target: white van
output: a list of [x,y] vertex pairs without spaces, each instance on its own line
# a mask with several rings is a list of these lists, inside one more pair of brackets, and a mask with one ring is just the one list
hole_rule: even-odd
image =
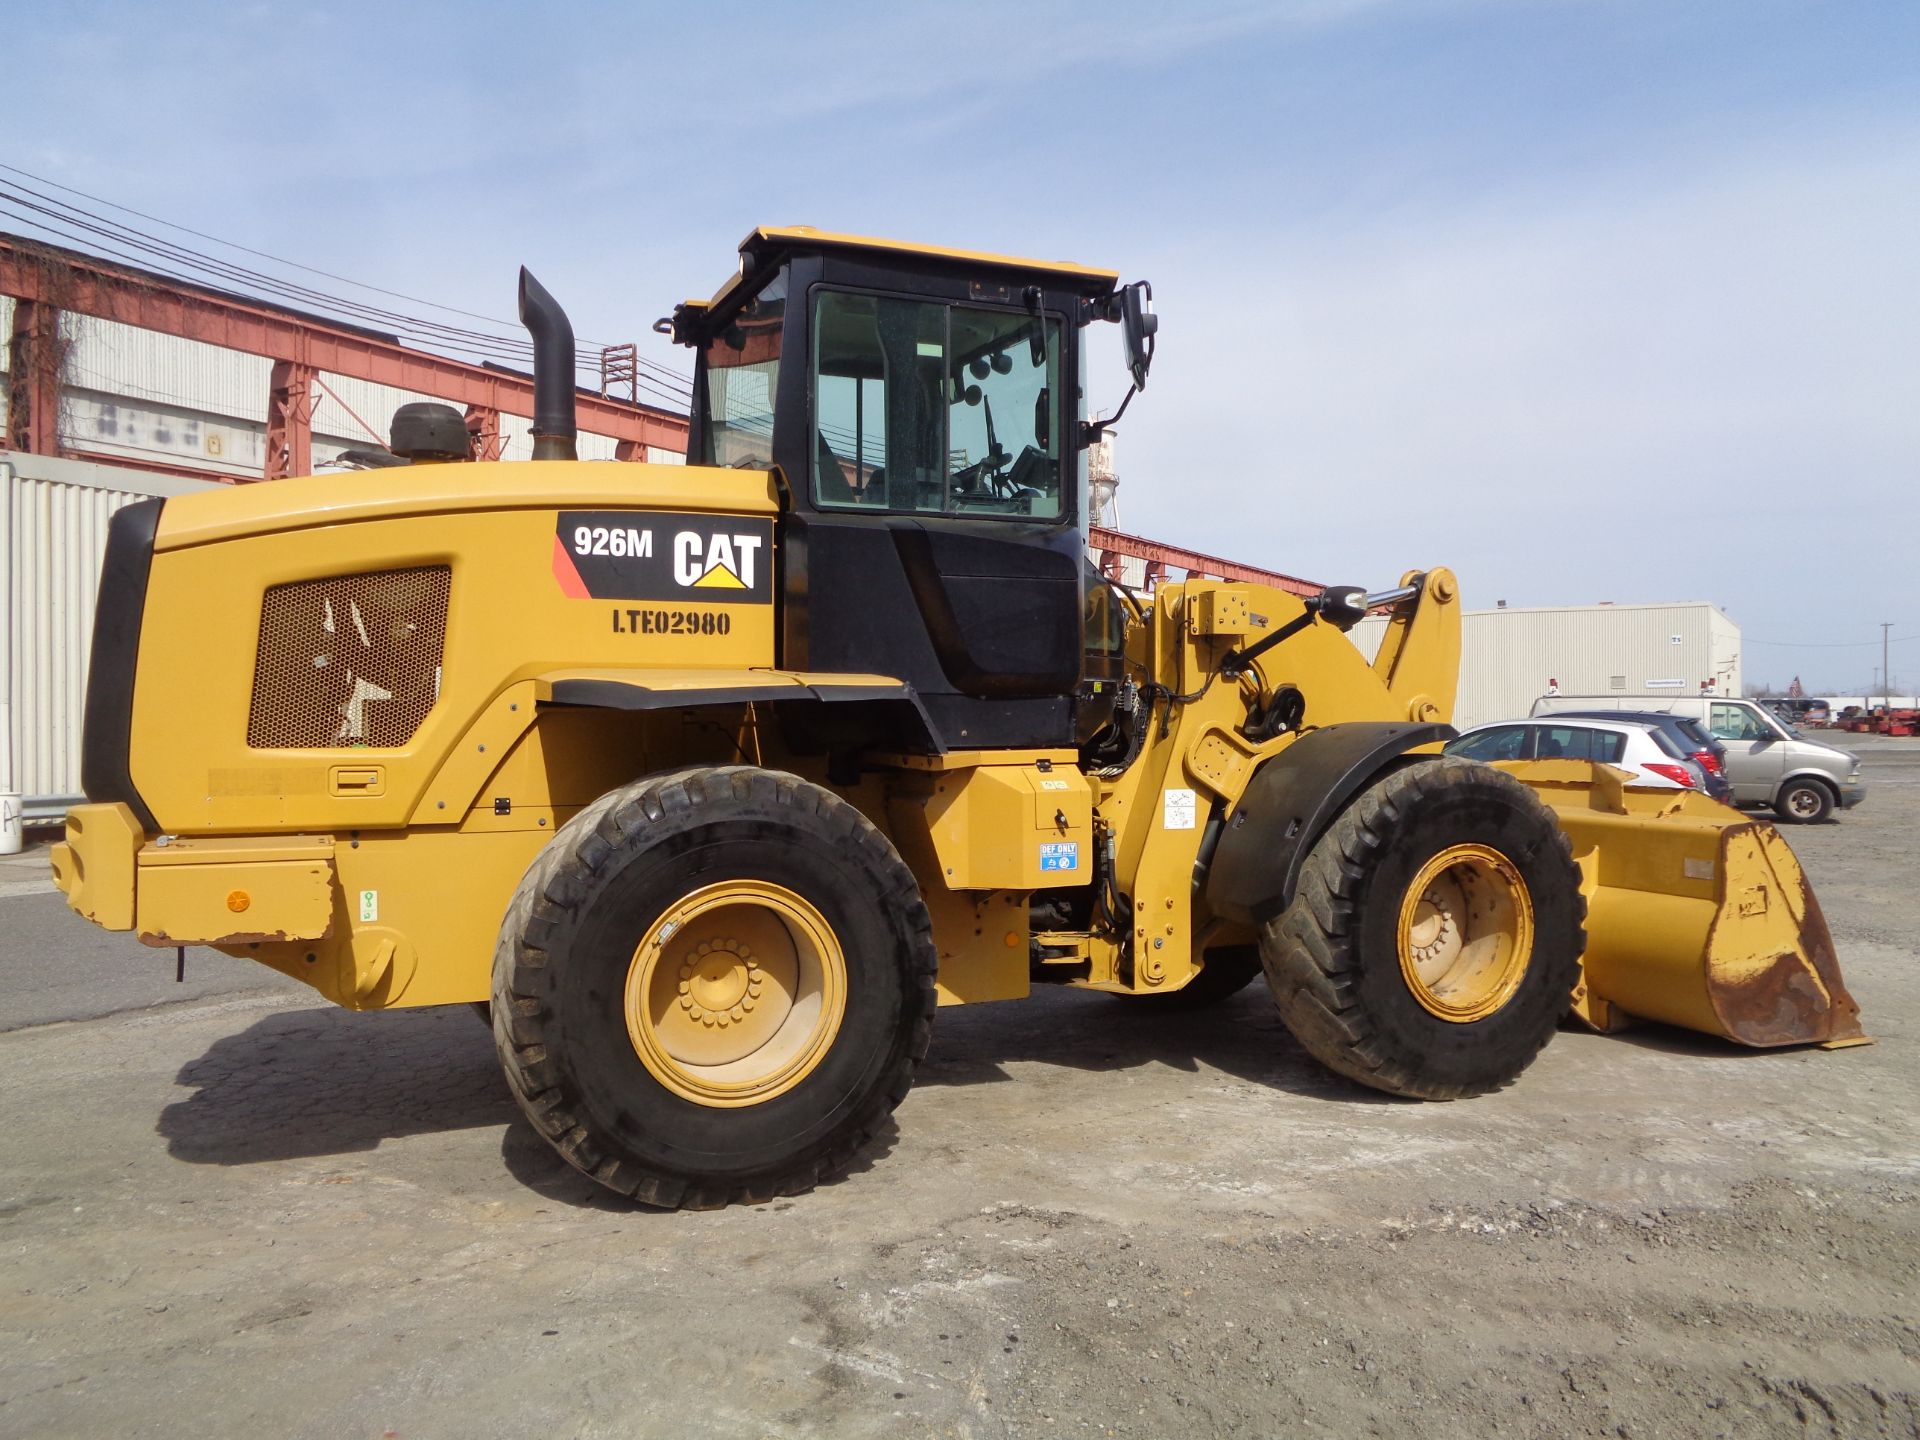
[[1780,820],[1801,823],[1823,820],[1837,808],[1852,808],[1864,797],[1859,758],[1849,751],[1807,738],[1751,700],[1718,696],[1627,695],[1613,693],[1599,696],[1547,695],[1533,702],[1532,716],[1561,712],[1618,710],[1669,713],[1696,719],[1726,748],[1725,765],[1735,805],[1770,805]]

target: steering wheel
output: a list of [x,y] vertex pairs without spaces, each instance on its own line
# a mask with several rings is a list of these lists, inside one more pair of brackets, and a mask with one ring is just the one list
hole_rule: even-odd
[[953,490],[960,492],[975,492],[982,489],[995,498],[1005,498],[1012,493],[1004,472],[1014,458],[996,445],[983,459],[955,472],[951,478]]

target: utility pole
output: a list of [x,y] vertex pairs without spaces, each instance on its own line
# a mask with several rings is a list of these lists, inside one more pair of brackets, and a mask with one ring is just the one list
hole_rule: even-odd
[[1889,634],[1892,622],[1882,622],[1883,638],[1883,663],[1881,669],[1883,689],[1883,705],[1891,711],[1890,691],[1891,681],[1889,662]]

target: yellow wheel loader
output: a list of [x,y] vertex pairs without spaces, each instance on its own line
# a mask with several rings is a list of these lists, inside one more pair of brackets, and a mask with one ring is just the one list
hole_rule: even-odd
[[[349,1008],[483,1004],[518,1103],[569,1162],[611,1189],[660,1206],[706,1206],[803,1190],[847,1163],[906,1093],[939,1005],[1017,998],[1050,983],[1169,1006],[1218,1002],[1263,972],[1293,1035],[1334,1070],[1394,1095],[1451,1100],[1506,1085],[1573,1011],[1602,1029],[1642,1016],[1768,1045],[1859,1037],[1823,922],[1791,853],[1769,827],[1705,801],[1633,792],[1618,771],[1565,761],[1502,769],[1442,756],[1458,668],[1458,590],[1446,569],[1411,570],[1382,592],[1340,586],[1308,599],[1247,583],[1168,583],[1144,599],[1107,583],[1086,560],[1088,442],[1082,343],[1095,325],[1118,325],[1136,390],[1145,384],[1158,328],[1147,287],[1086,267],[788,228],[754,231],[728,284],[661,323],[697,357],[687,465],[576,462],[571,329],[558,305],[523,271],[520,311],[536,341],[534,461],[447,464],[454,418],[410,407],[395,438],[411,466],[148,501],[117,513],[107,547],[85,720],[85,790],[53,865],[74,910],[159,948],[203,944],[274,967]],[[1371,665],[1344,634],[1366,612],[1392,617]]]

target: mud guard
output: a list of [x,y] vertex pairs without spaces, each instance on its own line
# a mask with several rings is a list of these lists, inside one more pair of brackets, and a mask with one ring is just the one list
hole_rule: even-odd
[[1207,875],[1205,898],[1213,914],[1244,925],[1261,925],[1291,902],[1307,852],[1336,816],[1370,782],[1411,750],[1453,739],[1457,733],[1445,723],[1350,722],[1312,730],[1260,767],[1229,814]]

